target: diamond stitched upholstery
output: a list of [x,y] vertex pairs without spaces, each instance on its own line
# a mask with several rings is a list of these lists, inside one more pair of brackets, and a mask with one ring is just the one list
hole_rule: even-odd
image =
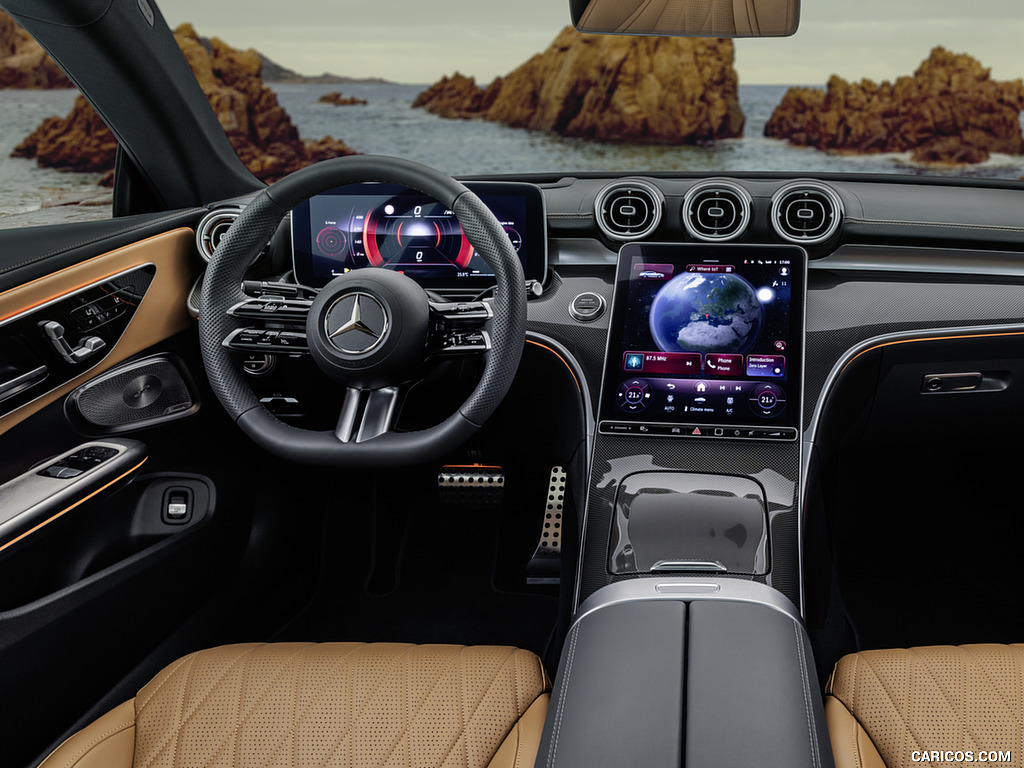
[[[533,765],[545,717],[550,682],[535,654],[509,647],[340,643],[311,644],[286,643],[225,646],[192,654],[165,668],[134,699],[134,749],[115,768],[284,768],[321,766],[425,768],[431,766],[458,768],[525,768]],[[45,763],[46,768],[90,765],[88,753],[104,743],[108,731],[126,732],[125,704],[67,741]]]
[[826,688],[826,709],[837,767],[877,765],[880,758],[888,768],[908,768],[932,763],[912,760],[913,751],[1012,751],[1012,762],[1000,765],[1023,766],[1024,758],[1024,645],[972,645],[956,647],[941,646],[894,650],[867,651],[846,656],[838,662]]

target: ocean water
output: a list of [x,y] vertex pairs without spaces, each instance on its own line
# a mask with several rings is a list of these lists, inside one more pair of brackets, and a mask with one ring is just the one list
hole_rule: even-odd
[[[396,155],[422,162],[454,175],[467,174],[596,171],[689,171],[725,174],[746,171],[847,172],[949,175],[1016,179],[1024,175],[1024,157],[996,156],[981,165],[956,170],[923,168],[910,163],[908,155],[839,156],[763,137],[763,127],[788,86],[740,86],[740,101],[747,118],[745,137],[696,146],[667,146],[597,143],[479,121],[448,121],[409,106],[425,85],[352,84],[347,86],[280,84],[274,86],[283,107],[289,112],[304,138],[314,139],[331,134],[363,153]],[[37,210],[58,197],[95,192],[99,176],[38,168],[34,161],[8,157],[12,149],[48,115],[67,115],[75,96],[74,90],[44,91],[0,90],[0,227],[6,215]],[[338,89],[369,101],[367,106],[337,107],[316,102],[320,95]],[[52,208],[54,221],[68,215],[68,208]],[[89,215],[109,215],[109,210],[99,209]]]
[[[0,217],[37,210],[45,203],[71,193],[91,194],[97,191],[98,174],[61,172],[57,170],[40,168],[35,161],[10,157],[11,151],[47,117],[55,115],[66,116],[71,110],[77,91],[72,89],[47,91],[17,90],[0,90]],[[61,215],[60,209],[53,209],[55,217]]]

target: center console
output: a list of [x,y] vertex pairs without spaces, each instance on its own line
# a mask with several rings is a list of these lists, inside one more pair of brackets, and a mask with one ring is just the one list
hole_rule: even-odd
[[833,765],[817,678],[801,615],[799,532],[806,253],[799,247],[728,244],[628,244],[620,251],[588,487],[576,597],[577,612],[564,649],[537,766],[776,766],[816,768]]
[[799,247],[732,244],[643,244],[627,244],[620,250],[589,485],[577,605],[608,584],[658,573],[741,576],[777,588],[794,604],[800,606],[798,530],[806,273],[806,253]]

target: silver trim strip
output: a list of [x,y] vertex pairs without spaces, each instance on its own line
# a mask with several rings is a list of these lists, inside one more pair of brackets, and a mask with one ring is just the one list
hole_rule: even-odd
[[1024,277],[1024,253],[1005,251],[992,251],[960,249],[926,248],[907,246],[843,245],[830,255],[813,261],[810,266],[814,269],[837,271],[894,272],[929,274],[951,274],[962,276],[968,271],[972,275],[983,275],[1019,278]]
[[701,572],[719,572],[726,573],[729,569],[719,561],[677,560],[659,560],[650,567],[650,572],[674,572],[678,571]]
[[727,578],[712,578],[697,580],[692,578],[664,576],[621,581],[602,588],[589,597],[579,608],[573,618],[573,627],[577,626],[586,616],[608,607],[625,603],[656,600],[695,601],[704,600],[758,604],[780,612],[799,624],[803,624],[800,612],[786,596],[773,588],[758,582]]

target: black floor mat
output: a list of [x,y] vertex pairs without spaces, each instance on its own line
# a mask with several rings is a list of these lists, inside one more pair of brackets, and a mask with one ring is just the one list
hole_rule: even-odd
[[525,584],[525,567],[539,534],[543,498],[532,499],[546,488],[537,471],[508,478],[506,498],[500,506],[476,508],[444,505],[439,501],[433,472],[405,473],[399,477],[377,476],[376,515],[339,504],[324,532],[324,576],[316,596],[298,618],[279,634],[276,640],[367,641],[516,645],[544,656],[557,619],[558,587],[532,587]]

